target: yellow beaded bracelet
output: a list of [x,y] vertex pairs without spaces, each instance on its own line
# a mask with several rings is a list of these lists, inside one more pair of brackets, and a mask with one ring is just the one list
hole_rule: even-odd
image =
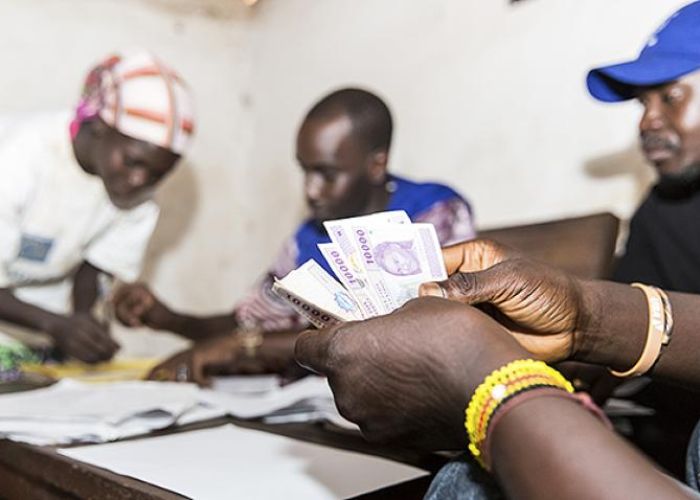
[[560,373],[543,362],[530,359],[514,361],[488,375],[475,391],[470,400],[465,412],[465,425],[469,438],[469,449],[480,464],[484,467],[481,448],[487,436],[490,420],[501,405],[515,395],[534,388],[543,387],[552,387],[561,389],[569,393],[573,393],[573,386]]

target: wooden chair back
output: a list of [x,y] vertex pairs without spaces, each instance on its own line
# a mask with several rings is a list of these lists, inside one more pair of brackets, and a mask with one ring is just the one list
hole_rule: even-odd
[[527,225],[507,227],[481,231],[478,236],[497,241],[519,250],[529,257],[544,263],[555,266],[580,277],[588,279],[601,279],[608,278],[612,270],[615,248],[619,227],[619,219],[610,213],[600,213],[591,215]]

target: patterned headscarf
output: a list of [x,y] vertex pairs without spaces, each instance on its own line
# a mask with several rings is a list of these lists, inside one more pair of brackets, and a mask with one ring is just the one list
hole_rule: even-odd
[[190,141],[194,128],[193,109],[188,89],[182,79],[153,55],[146,51],[127,55],[112,55],[93,68],[86,78],[81,98],[76,108],[75,116],[71,124],[71,133],[74,138],[82,123],[98,116],[110,126],[127,136],[160,146],[181,155]]

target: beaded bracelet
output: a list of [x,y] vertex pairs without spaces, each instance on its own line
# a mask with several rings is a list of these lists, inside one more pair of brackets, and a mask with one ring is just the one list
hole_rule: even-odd
[[469,449],[480,464],[486,468],[486,464],[483,460],[482,446],[486,439],[491,419],[501,405],[514,396],[525,391],[543,387],[553,387],[570,393],[574,391],[573,386],[560,373],[543,362],[530,359],[514,361],[488,375],[472,396],[465,412],[465,426],[470,440]]
[[549,387],[538,387],[533,389],[521,392],[510,398],[500,406],[491,418],[485,440],[481,447],[482,455],[482,462],[486,470],[491,470],[490,453],[490,442],[494,432],[498,424],[505,415],[514,407],[530,399],[542,397],[557,397],[571,400],[583,407],[590,413],[601,421],[606,428],[612,430],[613,426],[601,408],[597,406],[588,394],[582,392],[574,393],[570,393],[559,388]]

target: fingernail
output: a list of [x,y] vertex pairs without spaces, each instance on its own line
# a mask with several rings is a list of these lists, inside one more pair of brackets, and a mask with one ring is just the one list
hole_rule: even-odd
[[437,283],[433,282],[427,282],[429,283],[424,283],[420,286],[419,293],[422,296],[433,296],[440,297],[444,298],[445,296],[443,289]]

